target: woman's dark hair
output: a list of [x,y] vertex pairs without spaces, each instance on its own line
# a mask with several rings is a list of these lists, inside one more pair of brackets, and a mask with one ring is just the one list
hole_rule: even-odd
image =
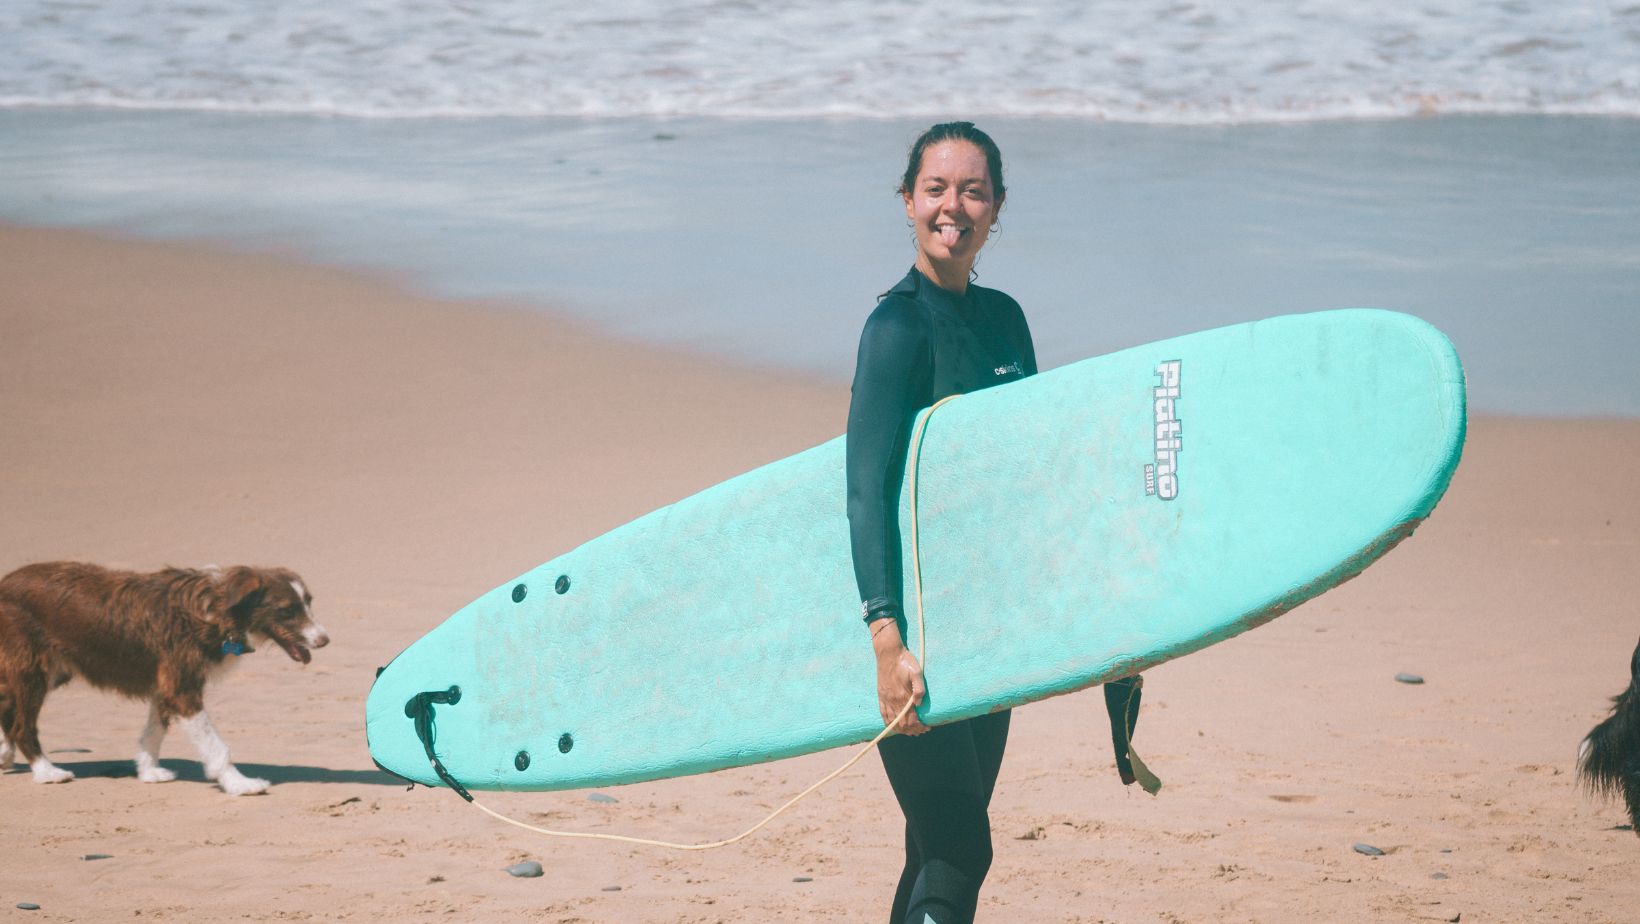
[[927,147],[949,140],[963,140],[974,144],[985,156],[995,197],[1000,201],[1005,195],[1001,154],[999,148],[989,135],[975,126],[972,122],[958,121],[935,124],[920,135],[910,148],[907,167],[898,190],[901,197],[909,194],[913,189]]

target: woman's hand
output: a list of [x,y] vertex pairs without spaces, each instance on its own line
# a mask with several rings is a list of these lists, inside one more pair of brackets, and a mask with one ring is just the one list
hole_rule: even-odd
[[[884,620],[871,627],[877,630],[872,637],[877,663],[877,682],[880,712],[885,726],[890,726],[909,700],[918,705],[923,701],[925,686],[921,668],[916,658],[905,648],[896,624],[891,620]],[[920,721],[914,707],[892,728],[900,734],[919,735],[930,729]]]

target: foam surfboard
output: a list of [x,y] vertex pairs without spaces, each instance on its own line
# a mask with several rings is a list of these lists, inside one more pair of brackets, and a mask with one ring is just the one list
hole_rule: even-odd
[[[944,723],[1099,684],[1211,645],[1274,618],[1359,572],[1414,530],[1444,493],[1461,454],[1466,421],[1464,376],[1454,349],[1439,331],[1408,314],[1358,309],[1279,317],[1197,333],[1071,364],[1018,382],[962,396],[929,417],[918,464],[918,512],[927,637],[925,723]],[[413,644],[379,673],[366,704],[369,748],[381,767],[411,780],[438,786],[432,753],[453,782],[479,790],[554,790],[644,781],[772,760],[867,740],[881,730],[872,653],[859,619],[845,508],[844,442],[838,438],[654,511],[493,588]],[[911,534],[904,496],[901,533]]]

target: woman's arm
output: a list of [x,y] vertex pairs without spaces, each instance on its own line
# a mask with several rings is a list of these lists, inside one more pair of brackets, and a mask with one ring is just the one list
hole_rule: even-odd
[[846,452],[847,495],[853,565],[861,599],[870,612],[900,616],[902,584],[898,511],[910,428],[916,412],[927,405],[931,376],[930,322],[922,306],[892,298],[881,303],[867,321],[861,337],[847,425]]
[[1032,337],[1022,309],[1011,297],[1005,296],[1011,309],[1011,321],[1009,335],[1020,355],[1026,376],[1035,375],[1038,369]]
[[[877,659],[880,706],[886,725],[910,698],[920,702],[923,688],[920,666],[904,646],[900,628],[902,576],[898,511],[910,427],[918,410],[927,405],[932,373],[930,320],[921,305],[890,297],[879,304],[867,321],[861,338],[848,420],[846,444],[847,501],[852,555],[857,583]],[[926,730],[911,711],[897,728],[912,735]]]

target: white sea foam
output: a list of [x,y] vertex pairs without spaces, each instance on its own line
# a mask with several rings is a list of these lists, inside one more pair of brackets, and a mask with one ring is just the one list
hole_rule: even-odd
[[1394,117],[1439,112],[1640,115],[1640,1],[1532,3],[1521,0],[1430,0],[1417,4],[1314,0],[1193,3],[1176,0],[1041,0],[1004,7],[984,0],[952,0],[937,8],[875,0],[605,0],[597,5],[506,0],[467,5],[395,0],[250,2],[246,0],[140,0],[107,4],[51,0],[15,0],[0,6],[0,106],[81,106],[382,116],[865,116],[1020,115],[1167,123],[1219,123]]

